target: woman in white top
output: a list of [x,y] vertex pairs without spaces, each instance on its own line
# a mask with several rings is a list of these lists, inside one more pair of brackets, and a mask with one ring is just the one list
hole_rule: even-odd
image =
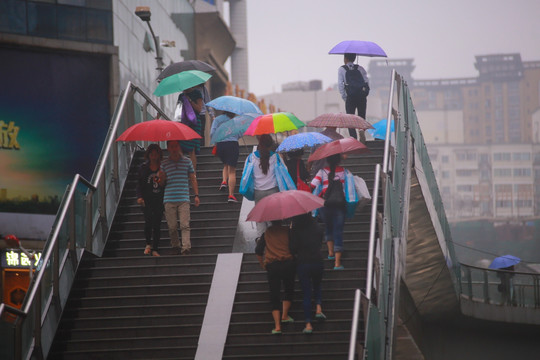
[[257,149],[253,154],[252,158],[253,166],[254,188],[254,201],[257,202],[266,196],[274,193],[279,192],[279,188],[275,171],[279,155],[271,150],[274,146],[274,142],[270,135],[264,134],[259,137],[259,141]]

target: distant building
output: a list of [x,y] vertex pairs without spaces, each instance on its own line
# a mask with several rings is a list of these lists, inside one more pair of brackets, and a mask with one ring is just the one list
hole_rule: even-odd
[[423,135],[427,145],[449,219],[465,218],[473,216],[492,217],[540,216],[540,149],[538,145],[540,141],[540,61],[522,61],[520,54],[477,55],[475,66],[479,73],[477,77],[464,78],[419,80],[412,77],[414,67],[412,59],[385,60],[376,58],[369,63],[369,71],[371,91],[370,97],[380,97],[382,106],[387,106],[389,79],[392,67],[407,81]]

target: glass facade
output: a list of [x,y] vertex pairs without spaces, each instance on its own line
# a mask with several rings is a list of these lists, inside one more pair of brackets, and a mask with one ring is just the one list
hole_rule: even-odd
[[113,44],[112,13],[112,0],[1,0],[0,5],[0,32],[32,36],[97,43]]

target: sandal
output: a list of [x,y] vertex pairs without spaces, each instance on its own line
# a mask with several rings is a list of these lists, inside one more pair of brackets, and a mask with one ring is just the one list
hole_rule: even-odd
[[302,332],[305,334],[312,334],[313,330],[313,329],[304,328]]
[[152,251],[152,256],[157,257],[158,257],[161,255],[155,250]]
[[281,330],[277,330],[273,329],[271,333],[273,335],[281,335],[282,333],[282,331]]
[[144,255],[150,255],[151,251],[152,250],[150,245],[146,245],[144,252]]
[[291,317],[289,315],[287,319],[283,319],[282,318],[281,323],[293,323],[294,321],[295,320]]

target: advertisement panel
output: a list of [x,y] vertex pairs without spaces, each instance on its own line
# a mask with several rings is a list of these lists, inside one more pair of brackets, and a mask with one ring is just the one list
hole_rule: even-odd
[[0,79],[0,213],[18,213],[55,214],[64,191],[77,172],[90,180],[110,122],[109,89],[109,56],[69,52],[57,52],[0,48],[2,75]]

